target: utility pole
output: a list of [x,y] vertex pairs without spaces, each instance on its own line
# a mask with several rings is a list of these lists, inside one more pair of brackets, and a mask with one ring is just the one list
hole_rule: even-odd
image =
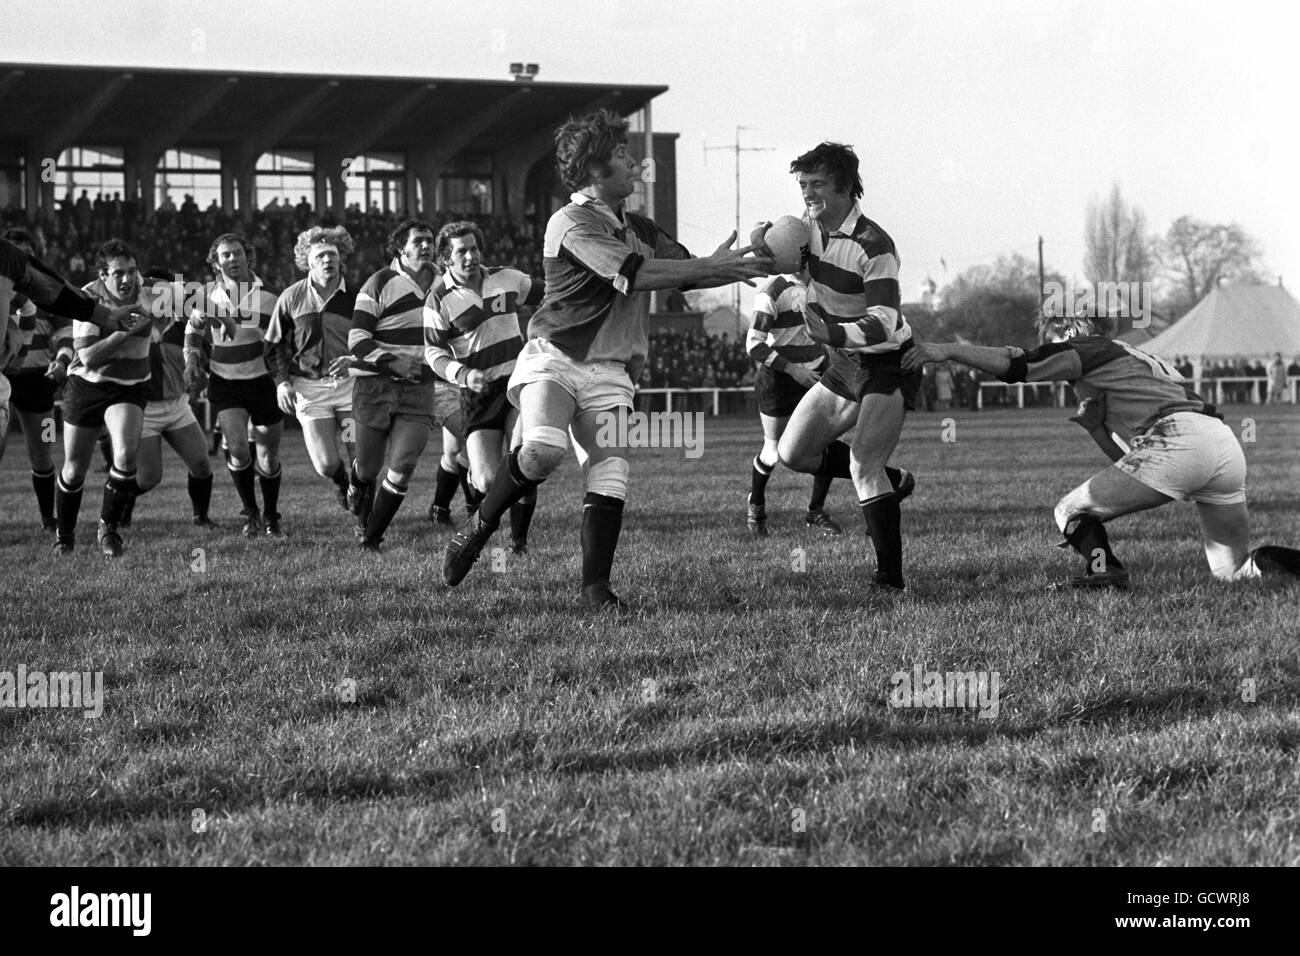
[[[707,152],[717,150],[725,150],[734,152],[735,168],[735,228],[737,235],[737,243],[743,242],[740,230],[741,189],[740,153],[750,151],[774,151],[774,148],[762,147],[742,147],[740,143],[740,134],[742,130],[753,130],[753,127],[737,126],[735,130],[734,145],[709,147],[706,140],[704,146],[704,159],[707,166]],[[737,338],[743,334],[743,322],[740,309],[740,283],[735,283],[734,288],[734,310],[737,322]]]
[[1043,238],[1040,234],[1038,237],[1038,264],[1039,280],[1040,302],[1040,316],[1044,316],[1045,292],[1045,279],[1043,253]]

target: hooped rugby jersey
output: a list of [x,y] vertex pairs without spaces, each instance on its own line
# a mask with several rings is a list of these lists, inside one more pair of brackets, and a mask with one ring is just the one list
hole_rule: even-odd
[[543,248],[545,291],[542,303],[528,325],[529,338],[543,338],[578,361],[618,361],[626,364],[633,378],[644,364],[648,348],[648,321],[651,293],[631,291],[637,272],[647,258],[689,260],[691,253],[648,218],[635,213],[614,211],[606,203],[575,192],[570,203],[556,212],[548,222]]
[[400,258],[395,257],[388,267],[380,270],[369,277],[358,294],[348,337],[349,351],[361,363],[353,368],[353,374],[359,376],[389,375],[384,367],[399,355],[409,356],[415,364],[419,382],[428,382],[435,378],[434,372],[425,360],[424,304],[428,294],[411,275],[401,267]]
[[329,368],[336,359],[349,353],[348,340],[358,293],[348,289],[345,277],[326,299],[308,276],[286,288],[278,299],[265,335],[267,365],[277,384],[289,383],[291,376],[318,380],[328,377]]
[[[151,375],[149,356],[151,335],[143,332],[127,336],[107,360],[90,368],[84,362],[80,353],[112,333],[103,333],[97,325],[76,319],[73,323],[74,347],[77,353],[69,369],[69,375],[97,384],[110,383],[126,386],[148,381]],[[100,278],[84,286],[82,291],[95,301],[110,307],[122,304],[111,295]],[[142,293],[139,302],[147,313],[149,306]]]
[[149,393],[149,402],[172,401],[186,394],[184,379],[184,341],[187,329],[185,321],[174,321],[161,330],[156,322],[150,339],[149,358],[151,374]]
[[801,366],[811,371],[818,369],[826,359],[825,348],[809,336],[802,318],[806,289],[796,276],[778,275],[766,282],[755,295],[752,325],[747,336],[747,352],[754,360],[778,372],[788,372],[791,365]]
[[544,283],[512,268],[498,268],[485,273],[479,290],[458,283],[449,270],[435,283],[425,304],[424,317],[426,361],[440,377],[463,386],[471,368],[483,371],[488,382],[510,377],[523,344],[517,311],[520,305],[537,305],[542,299]]
[[810,278],[805,308],[825,321],[829,327],[832,346],[849,352],[882,353],[896,350],[912,336],[912,330],[900,312],[899,260],[893,240],[881,227],[861,213],[858,203],[854,203],[844,221],[833,231],[803,215],[811,231],[807,267]]
[[[205,286],[200,301],[192,308],[185,337],[184,355],[187,360],[192,355],[201,356],[210,343],[209,365],[211,374],[226,380],[250,380],[269,375],[264,355],[264,336],[277,300],[276,294],[264,287],[261,279],[254,275],[251,281],[232,282],[223,276]],[[238,321],[234,337],[228,339],[216,317],[232,317]]]
[[12,302],[14,317],[21,336],[22,345],[18,354],[12,358],[8,367],[4,371],[8,374],[44,374],[55,357],[64,358],[69,365],[74,357],[73,345],[72,320],[63,317],[52,315],[39,308],[27,296],[15,295]]
[[1149,428],[1157,419],[1178,412],[1196,412],[1220,418],[1213,406],[1200,398],[1176,369],[1159,358],[1123,342],[1102,336],[1086,336],[1043,345],[1029,352],[1008,346],[1012,366],[1002,379],[1009,382],[1028,381],[1065,381],[1072,384],[1081,400],[1105,395],[1105,428],[1126,441]]

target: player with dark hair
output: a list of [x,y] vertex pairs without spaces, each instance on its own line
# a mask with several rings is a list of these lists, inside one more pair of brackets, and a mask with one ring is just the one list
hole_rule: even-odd
[[[388,249],[393,258],[389,265],[369,277],[358,294],[348,337],[350,353],[336,360],[330,372],[337,375],[350,368],[356,377],[353,394],[357,452],[347,498],[357,520],[363,550],[379,552],[384,534],[404,500],[415,469],[436,423],[434,373],[424,360],[423,301],[438,276],[434,251],[434,229],[427,221],[406,218],[389,236]],[[377,485],[387,449],[388,465],[384,480]]]
[[[46,531],[55,532],[54,502],[56,473],[52,454],[53,442],[50,431],[54,426],[54,399],[56,391],[67,380],[67,371],[74,357],[71,320],[39,308],[26,295],[14,294],[10,307],[16,323],[14,348],[6,367],[0,389],[13,388],[7,401],[0,396],[0,410],[7,414],[10,407],[21,425],[31,470],[31,476],[42,526]],[[28,254],[39,259],[40,253],[36,239],[24,229],[9,229],[2,236]],[[0,428],[0,458],[4,453],[7,443],[6,428]]]
[[[747,503],[747,524],[750,532],[759,537],[768,536],[765,492],[768,481],[779,460],[778,442],[801,399],[820,379],[828,363],[825,347],[808,336],[803,324],[803,309],[806,287],[798,275],[780,275],[773,278],[761,287],[755,297],[752,324],[747,337],[747,352],[758,364],[755,387],[763,436],[762,448],[752,461],[751,488]],[[806,525],[819,528],[829,535],[841,535],[843,530],[823,509],[832,478],[830,474],[818,473],[813,475],[813,487],[806,518]]]
[[[228,453],[228,469],[243,507],[244,536],[284,539],[278,507],[282,473],[279,457],[283,415],[277,403],[276,388],[266,363],[264,338],[277,298],[255,273],[255,248],[238,233],[225,233],[212,242],[207,260],[215,275],[190,314],[185,337],[185,383],[188,390],[197,391],[203,379],[202,360],[209,362],[208,400],[218,419]],[[262,493],[262,506],[259,510],[254,474]],[[250,446],[248,431],[251,420],[255,452]]]
[[162,443],[164,438],[188,468],[187,489],[192,508],[193,523],[199,527],[216,528],[208,515],[213,487],[213,475],[208,457],[205,435],[191,408],[184,378],[185,359],[183,354],[187,323],[184,313],[183,284],[173,281],[168,269],[152,268],[144,274],[144,290],[154,321],[149,350],[151,372],[148,401],[144,411],[138,458],[137,497],[130,500],[123,514],[122,525],[130,524],[137,499],[162,481]]
[[[874,583],[891,591],[904,589],[899,503],[911,493],[915,482],[909,472],[886,467],[901,433],[905,412],[916,408],[922,374],[901,368],[900,359],[912,346],[911,328],[901,314],[898,275],[899,260],[892,238],[861,212],[858,201],[863,194],[858,157],[849,146],[825,141],[790,163],[804,199],[810,239],[807,267],[809,278],[804,310],[805,327],[813,340],[831,346],[830,368],[797,406],[777,446],[781,462],[797,471],[852,479],[877,560]],[[763,224],[750,238],[757,247],[768,224]],[[853,434],[850,447],[836,440],[851,430]]]
[[41,263],[38,258],[7,239],[0,238],[0,315],[9,316],[12,311],[11,300],[16,295],[25,296],[37,306],[55,315],[92,324],[104,332],[129,331],[137,325],[138,304],[128,303],[110,308],[95,300]]
[[734,234],[708,258],[696,259],[651,220],[623,209],[640,175],[640,164],[628,148],[628,122],[606,109],[563,124],[554,135],[559,176],[572,191],[571,202],[550,217],[544,241],[545,297],[529,324],[529,340],[519,354],[506,394],[520,410],[522,444],[508,454],[478,511],[449,544],[444,555],[444,581],[455,586],[466,576],[509,508],[532,492],[563,460],[571,433],[584,474],[581,603],[588,610],[623,606],[610,588],[610,575],[621,526],[629,472],[625,448],[598,441],[602,422],[632,411],[633,384],[644,366],[647,350],[650,290],[719,286],[771,274],[771,259],[746,258],[747,249],[733,250]]
[[348,353],[348,341],[357,292],[348,288],[343,272],[344,259],[353,252],[353,241],[345,228],[314,226],[300,233],[295,248],[295,264],[309,275],[288,287],[279,297],[266,332],[266,361],[276,385],[278,406],[286,415],[295,414],[301,426],[306,447],[317,474],[333,482],[339,506],[347,511],[348,472],[338,449],[341,441],[346,446],[348,459],[352,458],[353,381],[350,375],[332,376],[329,369],[338,358]]
[[1066,381],[1082,400],[1073,421],[1084,427],[1113,464],[1064,496],[1055,506],[1055,520],[1068,545],[1085,559],[1084,574],[1069,581],[1075,587],[1128,589],[1130,574],[1112,551],[1104,523],[1180,499],[1196,502],[1207,561],[1216,580],[1231,581],[1274,575],[1300,576],[1300,551],[1272,545],[1249,549],[1250,529],[1245,490],[1246,462],[1237,438],[1214,408],[1192,391],[1181,374],[1162,360],[1112,337],[1115,325],[1109,317],[1048,317],[1040,322],[1046,343],[1027,353],[1020,348],[924,343],[904,357],[904,367],[919,370],[924,362],[957,361],[1007,382]]
[[127,305],[147,316],[129,332],[119,331],[106,334],[91,322],[75,320],[73,330],[75,353],[63,401],[65,459],[56,485],[57,537],[55,552],[69,555],[75,547],[75,531],[83,493],[83,483],[101,427],[108,426],[114,460],[105,484],[97,537],[104,556],[115,559],[124,552],[118,526],[124,512],[138,491],[136,466],[144,408],[148,404],[150,375],[149,348],[153,322],[141,297],[141,283],[134,253],[123,241],[112,239],[100,246],[95,260],[99,277],[83,290],[104,308],[116,311]]
[[[487,250],[481,232],[473,223],[461,221],[445,224],[438,233],[435,249],[445,272],[432,289],[424,307],[426,360],[439,376],[458,384],[472,482],[479,493],[484,495],[496,478],[498,466],[509,452],[518,414],[505,393],[523,343],[517,312],[519,305],[531,306],[541,302],[544,284],[513,268],[486,269],[483,261]],[[517,554],[525,551],[528,530],[537,501],[533,491],[510,507],[512,547]]]

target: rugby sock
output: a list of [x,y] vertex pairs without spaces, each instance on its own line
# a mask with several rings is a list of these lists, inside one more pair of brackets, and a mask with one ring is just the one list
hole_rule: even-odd
[[615,552],[621,528],[624,505],[624,500],[589,492],[585,494],[581,537],[583,556],[583,590],[596,584],[608,587]]
[[458,466],[459,470],[458,476],[461,489],[462,489],[467,508],[472,511],[480,505],[483,499],[483,494],[477,491],[470,482],[468,476],[469,472],[467,467]]
[[526,543],[528,533],[535,510],[537,498],[535,490],[527,494],[509,508],[512,544],[516,546]]
[[364,540],[369,543],[378,544],[383,540],[384,533],[400,507],[407,493],[407,487],[397,485],[387,478],[378,484],[367,523]]
[[135,504],[138,498],[143,492],[139,490],[137,485],[137,493],[128,499],[123,509],[119,521],[120,527],[127,527],[132,524]]
[[820,511],[824,509],[825,502],[833,477],[819,473],[813,476],[812,491],[808,507],[809,512]]
[[336,467],[335,471],[329,476],[330,479],[342,493],[346,494],[349,482],[347,470],[341,460]]
[[374,491],[374,481],[368,482],[359,479],[355,461],[349,483],[349,493],[352,514],[356,517],[358,526],[364,529],[368,519]]
[[[851,456],[849,447],[842,442],[836,440],[824,451],[822,466],[813,474],[830,478],[851,478],[850,465]],[[892,487],[896,492],[902,480],[902,470],[887,465],[884,470]]]
[[1098,563],[1098,558],[1104,558],[1104,564],[1098,571],[1123,570],[1124,566],[1114,555],[1110,547],[1107,534],[1101,520],[1091,514],[1079,514],[1070,518],[1064,531],[1064,536],[1074,550],[1086,559],[1086,575],[1094,575],[1094,564]]
[[256,516],[259,511],[256,498],[253,465],[251,460],[241,467],[236,465],[233,460],[229,460],[228,469],[244,509],[245,516]]
[[765,506],[765,488],[775,466],[765,466],[762,462],[760,456],[755,456],[752,463],[751,476],[751,492],[749,498],[751,504],[760,507]]
[[511,506],[534,490],[541,482],[531,480],[524,476],[518,464],[518,450],[509,452],[504,462],[505,466],[500,468],[494,482],[480,502],[478,508],[479,519],[484,523],[496,527]]
[[263,499],[263,515],[268,518],[278,518],[278,499],[281,485],[282,467],[278,467],[274,475],[264,475],[258,469],[258,479]]
[[192,504],[194,516],[204,518],[208,516],[213,485],[213,475],[210,474],[202,478],[197,478],[191,474],[188,478],[188,493]]
[[120,524],[125,510],[131,501],[138,493],[135,471],[124,472],[112,467],[105,483],[100,518],[109,526],[115,528]]
[[32,483],[38,503],[38,507],[42,521],[47,521],[53,518],[54,512],[55,480],[55,471],[53,467],[44,473],[32,471]]
[[437,470],[435,478],[435,488],[433,500],[433,506],[438,508],[449,509],[457,487],[461,479],[461,475],[455,471],[448,471],[440,464]]
[[74,540],[76,526],[84,489],[84,482],[73,488],[66,487],[61,475],[57,478],[55,498],[58,528],[58,538],[60,542],[70,543]]
[[897,587],[903,587],[902,566],[902,549],[899,501],[892,491],[860,503],[868,533],[875,550],[877,561],[877,571],[888,583]]

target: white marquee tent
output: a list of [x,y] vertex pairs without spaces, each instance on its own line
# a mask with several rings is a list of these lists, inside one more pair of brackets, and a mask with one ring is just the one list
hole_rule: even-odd
[[1300,354],[1300,303],[1282,286],[1218,286],[1177,322],[1139,346],[1149,353],[1166,358],[1185,356],[1198,365],[1203,361],[1235,358],[1270,359],[1279,351],[1287,361]]

